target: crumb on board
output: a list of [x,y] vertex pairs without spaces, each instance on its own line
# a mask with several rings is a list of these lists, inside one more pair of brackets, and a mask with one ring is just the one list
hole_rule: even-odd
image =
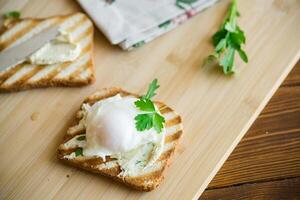
[[39,113],[37,112],[35,112],[31,114],[30,118],[32,121],[36,121],[38,119],[39,115]]
[[65,176],[68,178],[71,176],[68,174]]

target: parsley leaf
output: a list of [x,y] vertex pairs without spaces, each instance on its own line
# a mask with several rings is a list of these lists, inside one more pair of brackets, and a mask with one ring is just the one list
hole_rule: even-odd
[[153,126],[152,115],[154,114],[150,113],[145,113],[147,114],[140,114],[135,117],[136,123],[136,127],[138,131],[142,131],[151,129]]
[[77,148],[75,151],[76,158],[78,156],[82,156],[83,154],[83,149],[81,148]]
[[86,138],[86,136],[84,135],[77,137],[76,140],[81,141],[85,140]]
[[212,42],[215,48],[215,52],[207,57],[205,64],[214,60],[218,61],[220,67],[222,67],[224,74],[228,75],[234,73],[234,62],[235,52],[237,51],[241,59],[246,63],[248,63],[248,58],[246,52],[242,49],[242,45],[246,43],[246,38],[244,33],[237,24],[237,17],[241,16],[237,9],[237,0],[233,0],[229,9],[227,16],[224,21],[220,28],[220,30],[215,33],[212,37]]
[[136,107],[143,111],[146,111],[151,112],[155,110],[155,107],[153,103],[150,99],[145,99],[143,96],[142,98],[136,101],[135,103]]
[[19,19],[21,15],[19,11],[11,11],[6,13],[2,16],[6,19],[11,18],[15,19]]
[[155,129],[157,133],[161,132],[164,125],[165,120],[163,116],[162,116],[157,112],[154,104],[151,100],[152,97],[156,95],[155,91],[160,87],[157,83],[157,79],[154,79],[149,86],[147,93],[144,95],[138,100],[134,102],[136,107],[140,110],[147,112],[142,114],[138,114],[135,118],[135,122],[136,128],[139,131],[144,131],[153,128]]
[[158,134],[159,133],[162,131],[165,121],[164,117],[157,113],[154,113],[152,119],[154,128]]
[[142,96],[143,99],[149,99],[149,100],[154,96],[156,95],[155,90],[157,90],[159,87],[159,85],[157,85],[157,81],[158,83],[157,79],[154,79],[149,86],[148,90],[146,95]]

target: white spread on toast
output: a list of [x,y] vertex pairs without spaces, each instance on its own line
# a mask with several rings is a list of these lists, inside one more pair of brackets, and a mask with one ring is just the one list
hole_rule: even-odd
[[64,147],[66,148],[70,148],[81,147],[81,148],[86,146],[86,140],[79,140],[77,139],[81,137],[82,136],[86,136],[83,134],[79,135],[78,135],[74,137],[65,143],[64,142]]
[[[83,148],[83,156],[90,157],[95,156],[100,157],[105,160],[106,155],[116,159],[116,161],[120,166],[122,171],[118,176],[136,176],[149,168],[154,167],[156,161],[160,156],[164,148],[164,143],[166,132],[165,127],[159,135],[154,129],[141,132],[136,130],[134,117],[142,112],[136,108],[134,104],[137,98],[132,96],[122,97],[118,94],[118,95],[99,101],[91,106],[88,104],[83,104],[83,118],[79,123],[85,127],[86,131],[86,141],[80,141],[76,139],[83,135],[79,135],[64,143],[65,148],[75,147],[79,147]],[[74,155],[71,154],[64,157],[68,159],[75,159]]]
[[117,160],[122,169],[122,172],[118,175],[121,176],[136,176],[140,174],[144,171],[147,169],[145,168],[151,167],[159,157],[160,156],[163,149],[161,146],[157,146],[153,143],[147,143],[129,152],[124,153],[120,153],[112,156],[113,158],[117,158]]
[[70,33],[63,31],[59,31],[59,32],[58,36],[46,44],[34,53],[29,57],[29,61],[33,64],[42,65],[46,65],[60,63],[69,61],[73,61],[78,58],[81,52],[81,49],[79,44],[74,43],[70,35]]

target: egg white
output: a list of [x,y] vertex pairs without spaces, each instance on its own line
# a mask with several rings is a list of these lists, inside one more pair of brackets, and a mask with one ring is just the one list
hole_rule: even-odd
[[92,156],[101,157],[104,161],[106,156],[116,158],[122,169],[122,175],[133,175],[144,168],[154,163],[159,157],[163,148],[166,130],[164,128],[161,133],[157,133],[153,128],[142,132],[136,130],[134,118],[139,114],[144,113],[137,109],[134,103],[138,98],[130,96],[123,97],[119,94],[114,96],[97,102],[91,106],[88,104],[84,104],[83,107],[85,114],[82,122],[86,129],[86,142],[83,148],[83,156]]

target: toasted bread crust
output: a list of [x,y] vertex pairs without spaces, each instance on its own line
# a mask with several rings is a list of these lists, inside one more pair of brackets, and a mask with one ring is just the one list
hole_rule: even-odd
[[[4,39],[0,39],[0,51],[6,49],[11,44],[19,39],[26,34],[28,29],[31,30],[41,25],[43,22],[53,20],[52,25],[61,24],[76,17],[80,18],[80,20],[74,24],[74,27],[81,27],[85,23],[90,23],[86,28],[85,26],[86,32],[82,36],[84,39],[89,38],[88,44],[85,48],[85,55],[88,55],[88,60],[81,64],[77,64],[79,65],[78,69],[74,72],[63,77],[55,77],[60,73],[73,64],[77,62],[80,62],[81,56],[73,62],[65,62],[58,65],[50,72],[43,77],[41,77],[37,80],[32,81],[31,78],[39,72],[47,68],[52,66],[50,65],[41,66],[37,65],[33,65],[32,70],[28,73],[23,75],[12,83],[7,83],[7,80],[17,74],[27,63],[25,62],[10,68],[0,73],[0,93],[17,91],[35,88],[58,87],[62,87],[66,86],[71,87],[75,87],[87,85],[93,83],[95,80],[95,73],[93,51],[93,39],[94,29],[92,24],[88,17],[81,13],[75,13],[67,15],[51,17],[42,19],[26,18],[14,21],[7,25],[7,28],[1,33],[0,37],[5,34],[9,34],[9,30],[14,30],[14,27],[23,22],[23,23],[27,22],[30,23],[27,27],[20,30],[6,40]],[[79,76],[84,71],[88,72],[88,75],[84,77]],[[67,67],[62,66],[67,64]]]
[[15,87],[6,87],[4,86],[0,88],[0,93],[4,93],[13,92],[31,89],[38,88],[60,87],[78,87],[85,86],[91,84],[95,82],[95,78],[94,75],[84,80],[75,80],[77,81],[71,80],[42,80],[38,82],[34,83],[28,83],[24,84],[23,82],[17,83],[13,86]]
[[[121,177],[117,175],[122,171],[119,165],[109,168],[99,168],[100,164],[101,165],[115,160],[107,156],[105,162],[100,158],[86,158],[83,156],[76,157],[73,159],[68,159],[63,156],[68,155],[76,150],[76,148],[68,149],[64,148],[63,144],[77,135],[85,133],[85,130],[70,134],[65,135],[62,143],[59,147],[57,157],[64,162],[71,165],[91,172],[100,174],[109,177],[130,187],[137,190],[146,191],[150,191],[156,188],[160,184],[164,177],[163,174],[167,165],[169,165],[170,159],[174,152],[180,138],[182,134],[182,127],[181,120],[180,116],[175,113],[172,109],[168,107],[164,104],[160,102],[154,102],[162,112],[162,114],[167,113],[174,113],[174,119],[178,119],[175,121],[169,120],[171,124],[167,125],[170,126],[179,125],[179,130],[167,136],[168,140],[170,140],[166,142],[173,142],[174,146],[170,149],[164,152],[156,162],[163,162],[162,166],[157,170],[146,173],[140,176],[132,177]],[[83,103],[87,103],[91,105],[96,102],[100,100],[120,94],[122,96],[134,96],[138,97],[138,95],[130,93],[119,88],[107,88],[99,91],[86,98]],[[77,114],[76,120],[76,124],[78,124],[81,118],[81,108]]]

